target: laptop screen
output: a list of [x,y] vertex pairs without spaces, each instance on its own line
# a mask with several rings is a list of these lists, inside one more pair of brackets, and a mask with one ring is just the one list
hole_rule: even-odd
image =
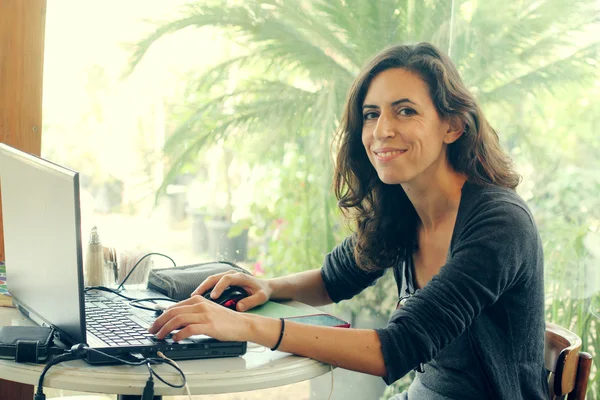
[[0,190],[1,194],[8,289],[20,309],[34,320],[58,328],[73,343],[85,342],[85,326],[83,300],[83,276],[81,242],[79,189],[79,177],[78,173],[0,143]]

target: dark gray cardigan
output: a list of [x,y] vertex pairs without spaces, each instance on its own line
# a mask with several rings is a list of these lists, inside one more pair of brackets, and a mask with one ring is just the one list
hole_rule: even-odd
[[[403,376],[418,365],[434,359],[441,350],[468,329],[471,330],[479,362],[473,368],[481,369],[482,379],[495,394],[496,399],[547,399],[546,372],[544,366],[544,304],[542,244],[533,218],[526,204],[514,191],[494,186],[480,186],[467,182],[464,186],[447,262],[430,282],[410,298],[403,307],[393,312],[386,328],[376,330],[381,342],[383,356],[387,370],[386,383],[390,384]],[[382,271],[367,273],[359,270],[353,256],[353,238],[349,237],[326,256],[321,272],[330,298],[335,302],[351,298],[376,281],[382,275]]]

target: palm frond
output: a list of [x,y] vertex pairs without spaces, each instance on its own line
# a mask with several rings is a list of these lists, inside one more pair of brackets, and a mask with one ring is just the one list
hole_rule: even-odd
[[568,84],[575,84],[583,87],[595,77],[598,68],[597,64],[590,63],[590,60],[598,60],[600,53],[600,43],[594,43],[577,51],[568,57],[557,60],[521,75],[490,90],[482,93],[479,98],[481,102],[496,101],[504,101],[508,102],[513,101],[523,96],[523,94],[532,92],[538,90],[545,90],[550,91],[554,88]]
[[[592,26],[594,10],[598,11],[598,6],[581,0],[570,2],[566,0],[547,0],[505,4],[496,2],[478,2],[471,20],[456,24],[454,53],[453,57],[464,80],[479,92],[490,92],[495,88],[510,82],[516,82],[522,77],[543,65],[550,65],[559,60],[561,54],[569,54],[585,45],[580,36]],[[581,76],[581,71],[573,71],[574,75]],[[587,69],[588,77],[591,70]],[[569,7],[562,8],[568,3]],[[560,12],[564,9],[564,15]]]
[[441,0],[436,0],[432,1],[414,1],[414,10],[410,17],[413,24],[412,28],[414,32],[411,36],[410,40],[428,41],[436,45],[445,51],[448,51],[449,29],[449,22],[452,11],[452,2]]
[[285,22],[296,27],[310,37],[313,42],[322,48],[342,65],[347,69],[353,72],[359,68],[363,60],[357,58],[355,53],[352,51],[351,42],[347,41],[347,36],[344,30],[344,26],[339,24],[337,18],[339,14],[330,14],[328,6],[323,6],[330,3],[327,1],[317,1],[313,3],[302,3],[294,5],[294,2],[283,2],[281,5],[283,14],[287,16]]
[[[234,32],[238,38],[245,42],[251,41],[255,45],[260,45],[261,54],[263,58],[274,59],[289,65],[299,63],[308,71],[317,71],[322,74],[333,71],[339,74],[347,74],[352,75],[352,71],[347,69],[348,66],[340,64],[340,60],[333,57],[299,29],[293,25],[287,22],[286,16],[292,13],[288,7],[284,9],[276,3],[272,3],[273,7],[268,9],[262,8],[260,2],[251,2],[242,6],[220,7],[209,7],[191,6],[187,8],[184,17],[161,25],[149,36],[137,43],[130,61],[130,72],[139,63],[152,44],[165,35],[191,26],[198,27],[210,26],[228,28]],[[322,37],[323,28],[319,28]],[[330,39],[328,43],[336,43]]]
[[277,126],[285,126],[299,123],[299,117],[305,118],[307,113],[293,113],[289,111],[309,107],[314,103],[315,94],[289,84],[280,81],[264,80],[246,81],[237,91],[225,94],[218,97],[210,98],[198,105],[194,105],[194,111],[175,131],[167,140],[163,150],[168,153],[176,150],[177,147],[194,137],[196,129],[208,125],[222,118],[227,121],[231,118],[223,108],[233,107],[237,115],[250,115],[254,113],[265,121],[278,121]]
[[278,60],[284,60],[288,59],[299,64],[308,71],[310,75],[318,79],[333,73],[340,75],[353,76],[353,71],[346,66],[339,63],[344,60],[338,60],[333,57],[322,48],[315,44],[300,31],[295,27],[279,20],[272,19],[265,22],[259,31],[256,32],[257,39],[262,42],[266,43],[263,47],[263,57],[271,57]]
[[[272,131],[274,140],[268,142],[270,146],[282,146],[277,144],[291,140],[295,134],[301,139],[303,128],[306,124],[307,113],[294,113],[299,104],[310,105],[314,103],[315,94],[278,82],[263,81],[260,88],[253,91],[240,92],[247,96],[251,94],[259,98],[250,102],[246,101],[235,105],[235,113],[231,115],[224,114],[222,109],[217,101],[211,101],[195,113],[168,138],[164,147],[164,151],[169,154],[182,154],[175,157],[176,168],[181,168],[185,157],[193,157],[201,150],[221,140],[225,140],[239,132],[244,132],[244,140],[249,140],[249,136],[260,136],[264,134],[266,127],[273,126]],[[222,96],[221,100],[228,100],[229,96]],[[191,153],[189,149],[193,149],[197,153]],[[288,117],[282,120],[282,115]]]

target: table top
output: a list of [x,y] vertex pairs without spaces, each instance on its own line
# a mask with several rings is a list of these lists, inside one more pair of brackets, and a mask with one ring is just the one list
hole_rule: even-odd
[[[209,394],[228,393],[261,389],[289,384],[311,379],[331,371],[331,366],[315,360],[278,351],[273,351],[252,343],[248,343],[248,351],[244,356],[240,357],[177,361],[178,365],[185,373],[191,394]],[[47,374],[44,381],[44,387],[78,391],[115,394],[141,394],[149,375],[146,366],[113,365],[109,366],[92,366],[81,360],[76,360],[62,363],[52,367]],[[21,383],[36,385],[44,365],[39,364],[19,363],[7,360],[0,360],[0,378]],[[33,325],[33,322],[13,308],[0,307],[0,326],[15,325]],[[166,365],[154,366],[155,371],[168,381],[177,384],[181,383],[181,377],[173,368]],[[172,388],[155,379],[155,395],[180,395],[186,393],[184,388]]]

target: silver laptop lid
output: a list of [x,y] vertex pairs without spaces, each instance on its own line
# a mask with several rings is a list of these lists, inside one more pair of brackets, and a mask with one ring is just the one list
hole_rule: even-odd
[[2,206],[8,289],[20,309],[37,322],[55,327],[73,343],[85,343],[85,328],[83,290],[83,267],[81,245],[79,184],[78,173],[0,143],[0,191],[2,198]]

